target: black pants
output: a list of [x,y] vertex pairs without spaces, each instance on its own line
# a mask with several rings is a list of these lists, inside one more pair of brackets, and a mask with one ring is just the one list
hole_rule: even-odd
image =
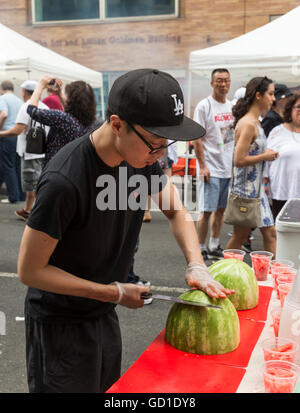
[[287,201],[285,199],[284,201],[272,199],[272,205],[271,207],[273,215],[274,221],[275,221],[277,216]]
[[119,379],[121,368],[121,337],[118,318],[114,310],[97,319],[77,322],[53,321],[36,321],[26,314],[26,355],[29,393],[102,393],[109,389],[113,383]]

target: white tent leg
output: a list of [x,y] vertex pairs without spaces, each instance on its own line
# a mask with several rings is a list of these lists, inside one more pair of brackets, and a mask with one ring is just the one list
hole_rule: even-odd
[[[190,112],[191,98],[191,71],[189,68],[188,79],[188,90],[187,101],[188,107],[187,116],[191,117],[190,116]],[[188,174],[189,154],[189,144],[190,143],[186,142],[185,157],[185,176],[187,176]],[[186,180],[186,179],[184,176],[184,205],[186,208],[187,204],[187,192],[188,186]]]

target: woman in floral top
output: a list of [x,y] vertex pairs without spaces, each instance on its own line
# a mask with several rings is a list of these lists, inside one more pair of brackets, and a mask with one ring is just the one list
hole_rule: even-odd
[[96,99],[92,87],[84,81],[76,81],[69,84],[65,87],[66,97],[62,92],[62,83],[60,79],[55,79],[55,84],[52,88],[53,92],[58,95],[64,107],[64,111],[56,110],[43,110],[37,108],[39,100],[44,89],[49,87],[49,83],[51,83],[52,78],[48,76],[44,76],[38,84],[29,102],[27,112],[33,119],[41,123],[50,127],[47,139],[46,151],[44,161],[44,168],[51,158],[64,146],[69,142],[83,135],[93,128],[96,118]]
[[[266,161],[274,161],[278,156],[278,152],[268,149],[265,135],[259,121],[259,116],[264,116],[270,109],[275,99],[274,94],[274,85],[272,81],[266,77],[256,77],[249,81],[246,87],[245,97],[238,100],[232,111],[235,118],[235,136],[234,167],[231,192],[244,198],[260,198],[260,213],[261,221],[259,226],[263,239],[264,249],[273,253],[275,258],[276,246],[276,233],[272,214],[268,199],[264,188],[263,179],[263,166]],[[246,241],[252,228],[238,226],[234,226],[232,236],[225,248],[241,248],[242,244]]]

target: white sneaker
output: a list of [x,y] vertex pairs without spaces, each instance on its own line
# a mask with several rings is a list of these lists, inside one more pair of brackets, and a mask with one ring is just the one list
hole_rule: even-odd
[[153,299],[151,296],[150,298],[146,299],[144,299],[144,305],[148,305],[152,303]]
[[3,204],[9,204],[10,202],[8,198],[4,199],[2,199],[1,202]]
[[139,281],[135,284],[145,286],[149,286],[152,284],[148,281],[147,281],[139,279]]

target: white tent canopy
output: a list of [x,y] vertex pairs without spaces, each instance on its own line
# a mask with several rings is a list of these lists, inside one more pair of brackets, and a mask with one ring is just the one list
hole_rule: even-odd
[[211,71],[218,67],[225,67],[230,71],[232,81],[230,93],[229,97],[232,97],[236,89],[244,85],[252,78],[258,76],[266,75],[277,83],[284,83],[291,87],[300,85],[300,5],[296,8],[275,20],[248,33],[218,45],[204,49],[194,51],[190,53],[189,67],[189,91],[188,102],[189,110],[194,107],[198,101],[211,93],[210,80]]
[[[187,103],[188,109],[188,115],[192,117],[194,109],[198,101],[211,94],[212,90],[210,84],[212,70],[216,68],[227,68],[231,75],[231,88],[228,97],[232,99],[235,91],[242,86],[245,86],[250,79],[257,76],[267,76],[277,83],[284,83],[291,87],[300,85],[300,5],[293,10],[271,22],[239,37],[215,46],[191,52],[189,60],[188,89]],[[186,159],[195,156],[188,154],[188,144],[184,150]],[[186,205],[187,191],[185,187],[184,199]],[[188,169],[186,161],[186,175]]]
[[102,77],[101,73],[88,68],[58,54],[47,48],[42,46],[1,24],[0,25],[0,37],[2,40],[0,48],[0,80],[11,80],[16,86],[20,85],[23,81],[28,79],[39,80],[43,75],[48,74],[51,76],[59,78],[66,82],[81,80],[88,82],[94,88],[101,88],[102,106],[103,109]]

